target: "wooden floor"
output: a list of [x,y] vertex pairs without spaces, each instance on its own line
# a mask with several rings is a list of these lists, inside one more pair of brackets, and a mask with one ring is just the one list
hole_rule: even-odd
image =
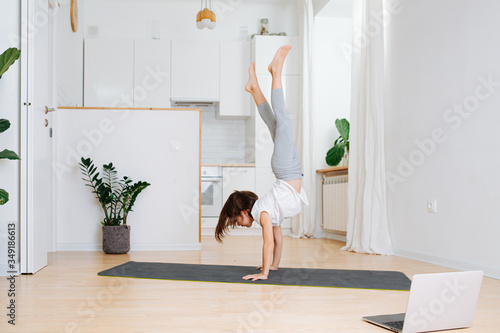
[[[7,324],[8,281],[2,277],[0,281],[0,332],[97,332],[115,333],[128,332],[360,332],[390,332],[361,321],[363,315],[404,312],[409,292],[329,288],[254,285],[100,277],[96,273],[130,260],[141,261],[212,264],[259,265],[261,256],[261,237],[231,236],[221,245],[215,242],[212,237],[203,237],[203,251],[163,252],[134,252],[124,255],[106,255],[100,252],[62,252],[50,253],[48,266],[32,276],[20,276],[16,278],[16,327]],[[343,243],[325,239],[299,239],[285,238],[281,267],[351,269],[399,270],[411,277],[417,273],[445,272],[451,269],[393,256],[379,256],[350,253],[339,250]],[[500,281],[484,277],[473,328],[448,332],[500,332]]]

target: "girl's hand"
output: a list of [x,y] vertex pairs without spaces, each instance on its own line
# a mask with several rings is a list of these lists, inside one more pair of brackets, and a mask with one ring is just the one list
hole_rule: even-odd
[[243,277],[242,278],[242,279],[247,280],[251,279],[252,281],[261,280],[267,280],[268,276],[261,273],[259,274],[257,274],[247,275]]
[[[270,266],[269,270],[276,271],[278,270],[278,266],[272,266],[274,265]],[[262,270],[262,264],[261,266],[259,266],[255,269]]]

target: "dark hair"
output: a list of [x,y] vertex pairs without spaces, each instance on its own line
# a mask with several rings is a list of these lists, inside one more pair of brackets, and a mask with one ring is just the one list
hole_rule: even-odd
[[230,227],[234,228],[238,224],[236,219],[243,209],[250,212],[255,202],[258,198],[256,194],[250,191],[234,191],[228,198],[221,211],[218,222],[215,232],[215,237],[217,241],[222,243],[222,239],[227,233],[228,228]]

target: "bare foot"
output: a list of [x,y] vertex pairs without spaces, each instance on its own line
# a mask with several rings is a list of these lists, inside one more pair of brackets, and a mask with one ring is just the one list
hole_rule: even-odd
[[276,53],[272,61],[268,67],[269,72],[273,75],[276,74],[280,75],[286,57],[292,47],[291,45],[284,45],[279,48]]
[[258,88],[258,83],[255,71],[255,62],[252,62],[250,66],[248,71],[249,73],[249,80],[245,86],[245,90],[253,94]]

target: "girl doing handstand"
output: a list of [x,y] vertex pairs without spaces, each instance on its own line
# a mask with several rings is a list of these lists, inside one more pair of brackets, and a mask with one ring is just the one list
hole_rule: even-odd
[[277,179],[270,191],[260,198],[255,193],[248,191],[236,191],[229,196],[221,211],[215,233],[216,238],[220,243],[230,227],[241,226],[250,227],[254,221],[261,225],[263,238],[262,263],[257,269],[261,269],[261,273],[244,276],[244,280],[267,280],[270,270],[277,270],[280,262],[283,242],[281,227],[283,219],[294,216],[302,210],[302,203],[308,205],[308,201],[302,186],[302,172],[300,160],[293,138],[293,133],[289,114],[286,108],[282,89],[281,74],[285,59],[292,46],[286,45],[279,48],[268,69],[272,76],[271,107],[265,98],[259,86],[255,72],[255,66],[253,62],[249,69],[249,80],[244,89],[252,94],[260,115],[270,131],[274,144],[274,149],[271,161],[272,170]]

